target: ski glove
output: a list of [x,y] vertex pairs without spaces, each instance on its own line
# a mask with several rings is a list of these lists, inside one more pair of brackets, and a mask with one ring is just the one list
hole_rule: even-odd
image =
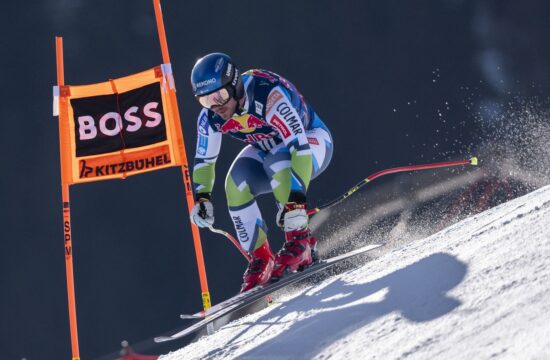
[[286,232],[305,229],[308,225],[307,207],[305,203],[301,203],[289,202],[279,209],[277,216],[277,225],[283,229]]
[[214,222],[214,218],[213,205],[211,201],[207,199],[200,198],[195,204],[192,210],[190,218],[192,222],[200,228],[204,228],[212,226]]

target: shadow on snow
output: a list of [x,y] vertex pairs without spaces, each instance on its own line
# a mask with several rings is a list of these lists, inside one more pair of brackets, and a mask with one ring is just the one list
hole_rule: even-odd
[[[264,332],[274,325],[283,325],[287,321],[291,324],[279,334],[243,354],[238,358],[310,358],[326,347],[365,325],[391,313],[398,313],[411,322],[423,322],[430,321],[445,315],[457,308],[462,303],[457,299],[451,297],[446,294],[462,281],[467,271],[467,266],[453,256],[443,253],[436,253],[408,266],[372,282],[363,284],[349,284],[340,278],[315,292],[310,291],[287,302],[257,320],[236,335],[220,349],[213,349],[206,357],[218,357],[240,346],[238,339],[253,326],[265,326]],[[289,314],[309,312],[315,310],[315,314],[297,320],[289,318]],[[394,327],[399,326],[399,317],[395,322]]]

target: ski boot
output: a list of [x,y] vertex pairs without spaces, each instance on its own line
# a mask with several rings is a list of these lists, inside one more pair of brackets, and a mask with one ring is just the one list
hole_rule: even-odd
[[249,290],[258,285],[266,283],[270,280],[272,271],[274,266],[274,260],[275,256],[272,251],[267,240],[258,248],[250,252],[252,259],[247,268],[243,276],[243,283],[240,291],[241,293]]
[[316,258],[316,252],[311,250],[316,247],[316,239],[311,234],[307,226],[305,229],[286,232],[285,235],[286,241],[283,246],[276,256],[274,269],[272,273],[272,280],[275,281],[279,279],[287,273],[298,271],[301,271],[311,265],[314,261],[313,255],[314,253]]

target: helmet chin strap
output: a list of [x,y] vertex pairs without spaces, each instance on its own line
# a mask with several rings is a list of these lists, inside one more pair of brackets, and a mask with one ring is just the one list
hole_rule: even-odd
[[229,86],[231,90],[230,93],[232,97],[236,100],[236,102],[234,110],[234,114],[241,115],[244,109],[240,106],[244,105],[246,98],[246,93],[244,89],[241,77],[240,77],[238,69],[235,66],[234,71],[234,77],[232,82]]
[[234,114],[241,115],[244,110],[245,109],[241,107],[241,101],[244,105],[246,94],[242,94],[244,95],[239,99],[235,98],[236,102],[234,112]]

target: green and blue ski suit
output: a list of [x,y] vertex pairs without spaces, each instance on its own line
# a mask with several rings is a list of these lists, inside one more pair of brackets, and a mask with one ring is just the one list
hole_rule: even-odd
[[249,70],[241,75],[245,92],[245,102],[240,114],[235,114],[226,121],[209,109],[203,108],[198,117],[197,132],[198,137],[193,172],[194,191],[197,197],[209,196],[213,188],[215,177],[215,164],[220,151],[222,134],[226,134],[248,143],[232,163],[225,181],[225,188],[230,215],[243,250],[251,251],[262,245],[267,237],[267,227],[262,217],[256,201],[256,196],[272,192],[279,206],[292,201],[305,202],[306,194],[310,181],[324,171],[331,160],[333,148],[331,133],[323,122],[292,83],[275,73],[265,70]]

